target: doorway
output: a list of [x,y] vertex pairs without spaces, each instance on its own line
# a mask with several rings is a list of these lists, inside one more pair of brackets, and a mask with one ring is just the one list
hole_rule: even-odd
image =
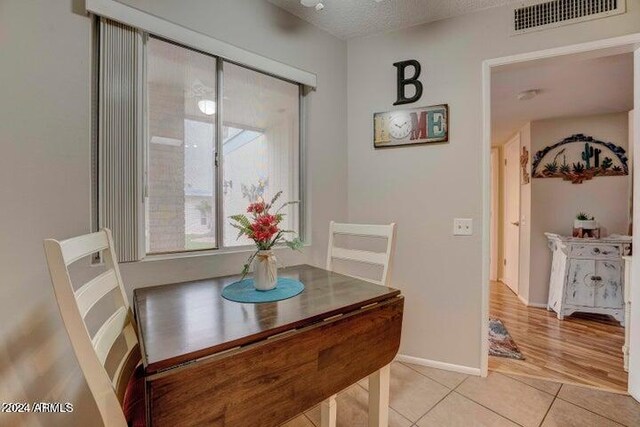
[[[491,236],[500,235],[490,228],[495,226],[495,197],[490,194],[491,183],[495,176],[491,169],[491,164],[495,165],[495,151],[490,151],[492,123],[491,103],[492,99],[491,91],[492,71],[518,63],[518,68],[526,67],[528,62],[541,63],[552,61],[562,62],[580,60],[588,58],[604,58],[616,54],[633,52],[635,43],[640,42],[640,34],[618,39],[591,43],[512,57],[486,61],[484,65],[485,121],[484,141],[485,145],[485,190],[485,212],[494,213],[485,224],[485,258],[487,267],[485,287],[483,293],[485,308],[483,315],[483,334],[488,337],[488,326],[485,320],[489,314],[490,290],[495,293],[495,283],[488,279],[496,277],[495,264],[497,250]],[[529,149],[529,163],[535,153],[526,142],[514,142],[519,133],[512,136],[500,149],[500,160],[507,159],[507,165],[500,164],[503,174],[503,204],[500,213],[504,217],[497,222],[504,225],[501,238],[504,252],[502,256],[506,262],[498,275],[505,284],[498,294],[505,290],[513,297],[510,303],[519,304],[522,310],[513,316],[530,316],[529,310],[534,309],[539,314],[538,321],[544,323],[553,317],[544,309],[546,304],[534,301],[536,297],[528,292],[526,280],[521,284],[523,276],[529,277],[528,272],[539,269],[539,265],[525,265],[521,272],[519,262],[509,263],[509,253],[520,252],[520,247],[529,243],[521,240],[520,226],[524,219],[530,225],[529,216],[521,214],[520,197],[513,197],[518,191],[514,188],[510,189],[507,182],[513,180],[519,183],[525,177],[519,161],[523,145]],[[580,383],[581,372],[565,372],[560,368],[558,374],[567,382]],[[602,328],[601,332],[614,331],[614,335],[620,332],[614,321],[606,322],[597,327]],[[635,52],[636,80],[640,66],[640,53]],[[634,385],[633,364],[631,362],[629,389],[633,390]],[[583,328],[591,328],[589,322],[594,319],[580,318],[584,324]],[[489,360],[487,355],[483,364],[483,373],[489,369]],[[509,163],[508,157],[514,159],[515,169],[506,168]],[[536,377],[535,365],[532,370],[523,374]],[[483,353],[488,350],[489,344],[483,339]],[[637,104],[640,99],[639,92],[636,84],[635,95]],[[586,341],[585,348],[594,347],[594,343]],[[629,124],[640,121],[634,116]],[[640,142],[637,137],[633,139],[637,145]],[[525,304],[530,298],[533,304]],[[600,367],[605,371],[609,367]]]

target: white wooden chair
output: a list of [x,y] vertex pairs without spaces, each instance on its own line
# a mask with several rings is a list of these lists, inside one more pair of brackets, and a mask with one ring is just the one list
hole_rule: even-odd
[[[330,271],[334,270],[334,260],[337,259],[346,261],[359,262],[383,267],[383,271],[380,279],[378,280],[351,275],[360,279],[370,281],[384,286],[388,286],[395,247],[395,222],[388,225],[375,225],[355,224],[337,223],[331,220],[326,269]],[[386,252],[375,252],[342,248],[334,246],[334,236],[341,235],[362,237],[385,238],[387,241]]]
[[[127,392],[127,386],[141,358],[136,332],[136,325],[131,312],[115,256],[111,233],[107,228],[98,232],[69,239],[61,242],[51,239],[44,240],[44,247],[55,294],[60,310],[62,318],[78,361],[98,408],[105,426],[127,426],[128,422],[123,407],[131,402],[125,402],[125,392],[128,400],[136,399],[144,405],[144,398],[129,396],[131,391]],[[107,270],[74,291],[69,273],[68,267],[71,263],[100,251]],[[122,303],[116,310],[101,326],[92,338],[89,334],[85,320],[90,310],[104,297],[117,288],[122,298]],[[120,336],[123,336],[126,347],[125,353],[119,361],[112,379],[104,366],[110,351]],[[139,425],[140,419],[136,421],[128,420],[135,425]]]
[[[351,276],[381,285],[388,286],[390,280],[393,257],[395,250],[395,223],[384,225],[350,224],[331,221],[326,268],[332,272],[334,268],[334,260],[339,260],[364,263],[372,265],[382,266],[383,270],[379,280],[352,275]],[[388,427],[388,413],[390,370],[390,366],[388,365],[369,376],[369,418],[368,423],[369,427]],[[336,247],[333,240],[336,235],[341,235],[371,238],[385,238],[387,243],[385,252],[377,252]],[[321,403],[321,427],[335,427],[337,416],[336,394]]]

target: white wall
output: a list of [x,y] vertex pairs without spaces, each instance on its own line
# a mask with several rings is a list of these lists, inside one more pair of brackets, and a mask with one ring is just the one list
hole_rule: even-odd
[[[349,220],[356,221],[398,223],[397,252],[392,284],[402,289],[406,298],[401,354],[477,368],[481,365],[482,253],[482,195],[485,190],[482,185],[482,60],[636,32],[640,32],[640,3],[627,1],[628,13],[624,15],[520,36],[510,36],[511,8],[503,7],[461,17],[374,36],[355,39],[348,42],[348,136]],[[422,100],[408,107],[448,103],[450,107],[450,143],[376,150],[372,146],[372,116],[374,112],[393,110],[396,86],[394,61],[417,58],[422,64],[424,89]],[[452,221],[454,217],[474,218],[474,235],[470,237],[452,237]]]
[[[585,181],[581,184],[576,184],[557,178],[532,178],[531,203],[531,235],[530,258],[531,268],[528,300],[533,303],[546,304],[548,296],[548,286],[551,267],[551,255],[544,232],[550,232],[565,235],[571,235],[574,220],[577,213],[584,212],[594,215],[600,226],[603,237],[612,233],[627,234],[629,223],[629,204],[628,195],[630,183],[630,176],[607,176]],[[627,149],[628,145],[628,112],[612,114],[536,121],[531,123],[531,138],[532,154],[569,136],[579,133],[591,136],[599,140],[613,143]],[[521,251],[521,260],[527,255]]]
[[[41,241],[49,237],[61,239],[88,232],[90,228],[91,88],[91,20],[82,13],[82,0],[2,0],[0,5],[0,143],[3,149],[0,159],[0,368],[0,395],[4,401],[60,400],[74,403],[76,410],[70,415],[29,415],[16,419],[0,413],[0,425],[99,425],[97,411],[82,377],[60,320],[45,262]],[[153,13],[236,45],[318,74],[318,90],[309,95],[307,128],[309,197],[312,220],[312,244],[301,256],[288,253],[282,257],[286,263],[309,262],[318,265],[324,265],[329,220],[346,220],[347,175],[346,146],[346,43],[331,36],[262,0],[193,0],[187,8],[181,1],[146,1],[129,1]],[[236,254],[123,265],[122,272],[130,292],[134,287],[238,272],[246,255]]]

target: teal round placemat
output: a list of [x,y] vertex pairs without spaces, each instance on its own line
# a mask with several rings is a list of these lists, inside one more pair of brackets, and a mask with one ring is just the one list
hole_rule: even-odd
[[278,278],[276,287],[268,291],[259,291],[254,288],[254,279],[245,279],[241,281],[235,282],[222,289],[222,296],[228,300],[243,303],[254,303],[273,302],[287,299],[295,296],[301,293],[304,289],[303,283],[297,280],[286,278]]

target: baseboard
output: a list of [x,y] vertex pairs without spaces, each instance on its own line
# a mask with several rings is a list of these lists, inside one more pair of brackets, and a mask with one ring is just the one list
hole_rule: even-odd
[[517,296],[520,301],[525,305],[529,307],[540,308],[547,308],[547,304],[535,303],[530,302],[520,295],[518,294]]
[[528,305],[531,307],[538,308],[542,308],[547,309],[547,304],[543,303],[531,303],[531,301]]
[[457,365],[443,362],[420,358],[406,355],[398,354],[395,359],[400,362],[404,362],[438,369],[462,373],[465,374],[477,376],[481,376],[481,369],[461,365]]
[[523,297],[519,294],[517,294],[517,297],[524,305],[529,306],[529,302]]

